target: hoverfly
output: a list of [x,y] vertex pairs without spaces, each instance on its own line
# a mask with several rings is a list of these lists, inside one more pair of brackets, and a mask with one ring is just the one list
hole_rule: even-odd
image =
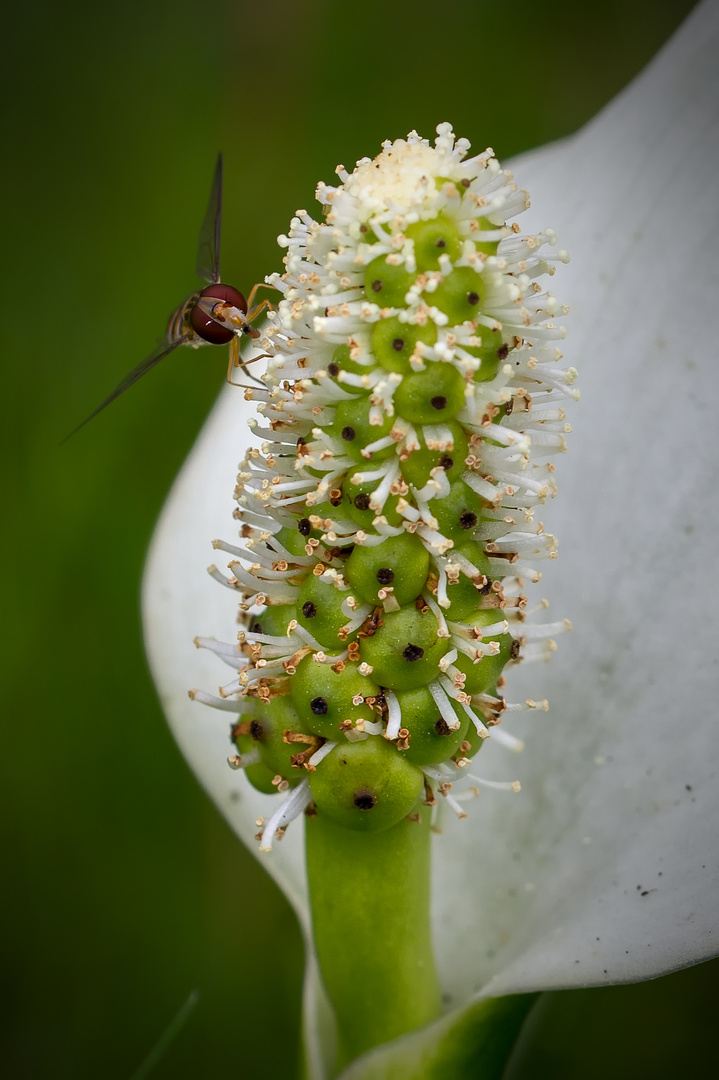
[[165,337],[151,354],[131,370],[107,398],[66,437],[74,434],[163,359],[180,346],[187,345],[197,348],[203,344],[230,345],[227,379],[230,383],[233,367],[241,366],[239,342],[242,334],[255,338],[260,334],[251,324],[263,310],[272,306],[267,299],[253,307],[255,296],[262,284],[255,285],[246,300],[242,293],[232,286],[220,283],[220,253],[223,169],[222,155],[219,153],[208,204],[199,235],[196,268],[197,276],[209,284],[190,295],[170,316]]

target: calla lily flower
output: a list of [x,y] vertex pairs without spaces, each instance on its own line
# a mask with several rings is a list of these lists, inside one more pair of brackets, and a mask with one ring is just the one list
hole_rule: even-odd
[[[576,630],[550,662],[511,673],[511,697],[549,698],[550,712],[522,713],[525,753],[508,761],[506,749],[487,756],[486,775],[506,776],[508,765],[522,782],[520,797],[485,791],[466,820],[449,820],[433,851],[433,918],[437,958],[449,1016],[402,1040],[403,1053],[423,1053],[478,1000],[545,989],[584,987],[649,979],[709,958],[719,951],[716,772],[719,756],[711,678],[716,668],[717,608],[710,595],[716,552],[715,466],[707,438],[714,402],[708,390],[718,348],[713,312],[719,290],[716,250],[719,158],[719,3],[706,0],[637,80],[576,136],[513,162],[514,173],[537,207],[522,218],[523,230],[551,223],[573,258],[559,289],[571,309],[568,357],[580,370],[583,401],[570,415],[575,432],[556,473],[561,497],[547,509],[547,523],[560,539],[560,558],[545,574],[542,587],[558,617],[570,616]],[[255,852],[256,819],[277,807],[227,767],[227,726],[221,716],[188,700],[189,687],[213,687],[222,679],[215,658],[193,648],[198,632],[232,640],[236,603],[204,575],[211,539],[231,533],[232,490],[252,408],[237,390],[226,388],[171,492],[154,539],[145,579],[144,614],[150,661],[170,726],[201,783],[242,840]],[[269,854],[258,855],[298,913],[307,941],[305,1037],[309,1077],[325,1076],[329,1031],[313,957],[301,830],[297,827]],[[387,1044],[349,1066],[347,1077],[390,1076],[395,1044]]]

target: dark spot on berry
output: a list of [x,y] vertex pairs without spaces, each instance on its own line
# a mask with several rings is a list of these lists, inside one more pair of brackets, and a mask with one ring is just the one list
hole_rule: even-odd
[[310,708],[313,714],[318,715],[326,715],[328,711],[328,704],[325,698],[321,697],[316,697],[310,703]]
[[302,612],[305,618],[313,618],[317,614],[317,610],[316,606],[313,602],[308,600],[304,603],[302,608]]
[[508,355],[509,349],[508,345],[504,342],[497,350],[497,357],[501,360],[506,359]]
[[311,521],[307,518],[303,518],[298,521],[297,528],[301,535],[306,536],[310,535],[311,529]]
[[438,410],[441,410],[445,408],[447,404],[447,400],[445,396],[441,395],[436,395],[430,399],[430,403],[432,407]]
[[402,654],[404,659],[409,662],[414,662],[420,660],[424,655],[424,650],[422,647],[412,644],[408,644]]
[[469,292],[466,297],[467,301],[470,306],[476,306],[479,302],[479,294],[475,292]]
[[434,726],[434,730],[437,735],[441,737],[445,737],[450,734],[450,728],[445,719],[441,717],[436,720]]
[[354,504],[356,508],[362,511],[369,509],[370,501],[370,496],[365,493],[360,493],[354,497]]
[[360,810],[371,810],[376,804],[376,798],[372,793],[365,791],[359,791],[355,793],[353,801],[355,806]]
[[440,458],[438,465],[446,471],[448,471],[452,469],[454,465],[454,461],[452,457],[448,455],[445,455]]
[[377,581],[382,585],[389,585],[394,580],[395,574],[390,568],[379,568],[376,574]]
[[513,640],[510,649],[510,658],[513,660],[518,658],[520,653],[521,646],[519,640]]
[[442,249],[446,248],[446,240],[440,237],[435,242],[435,248]]
[[342,439],[346,441],[352,441],[356,438],[356,434],[355,429],[350,426],[345,426],[341,432]]
[[405,348],[405,343],[404,339],[398,337],[392,340],[392,346],[395,351],[400,352]]
[[383,287],[383,282],[379,279],[375,279],[371,284],[371,290],[376,293],[380,292]]
[[327,369],[330,376],[335,377],[339,374],[339,366],[333,362],[329,364]]
[[477,516],[473,511],[464,510],[459,519],[459,524],[462,529],[468,530],[474,528],[477,523]]
[[258,741],[262,741],[264,737],[264,729],[261,723],[254,719],[250,724],[250,734],[253,740]]
[[257,633],[261,633],[262,629],[261,625],[259,621],[254,621],[250,627],[251,632]]

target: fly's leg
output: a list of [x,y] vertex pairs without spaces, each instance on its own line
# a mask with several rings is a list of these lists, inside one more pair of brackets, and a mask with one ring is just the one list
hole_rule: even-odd
[[[240,352],[239,337],[235,336],[230,344],[228,365],[226,378],[226,382],[232,385],[247,389],[253,389],[245,384],[237,383],[232,380],[233,368],[246,368],[257,361],[265,358],[269,358],[270,354],[261,354],[245,361],[241,359]],[[264,387],[263,383],[248,372],[248,374],[259,386]]]

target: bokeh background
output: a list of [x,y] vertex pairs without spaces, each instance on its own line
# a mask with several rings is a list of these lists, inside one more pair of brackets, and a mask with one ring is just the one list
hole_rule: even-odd
[[[226,177],[223,278],[245,290],[280,264],[275,238],[298,206],[311,206],[315,182],[416,126],[426,136],[446,118],[479,149],[490,143],[502,158],[571,133],[598,111],[655,53],[693,6],[691,0],[604,0],[603,4],[477,0],[395,2],[196,0],[126,0],[119,5],[38,1],[4,14],[2,424],[4,479],[2,543],[2,921],[2,1076],[14,1078],[131,1080],[189,994],[197,989],[199,1001],[150,1075],[157,1080],[293,1077],[296,1070],[302,950],[297,926],[282,896],[201,794],[166,730],[143,657],[137,604],[144,554],[164,497],[224,378],[223,352],[181,350],[65,445],[58,443],[152,347],[169,313],[194,286],[195,243],[217,150],[224,150]],[[711,964],[644,985],[549,995],[529,1026],[512,1066],[512,1080],[671,1077],[717,1063],[714,988],[719,968]]]

